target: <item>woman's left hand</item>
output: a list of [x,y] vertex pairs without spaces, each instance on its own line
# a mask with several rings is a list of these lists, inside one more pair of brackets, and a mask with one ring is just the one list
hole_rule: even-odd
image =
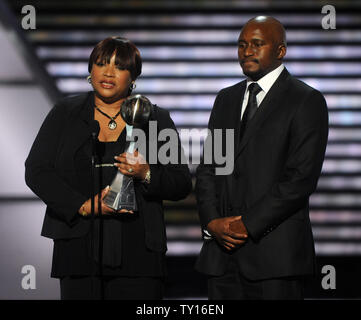
[[141,154],[137,150],[133,153],[129,153],[125,152],[119,155],[114,157],[118,162],[114,164],[122,174],[142,180],[144,180],[146,176],[147,171],[150,170],[149,165]]

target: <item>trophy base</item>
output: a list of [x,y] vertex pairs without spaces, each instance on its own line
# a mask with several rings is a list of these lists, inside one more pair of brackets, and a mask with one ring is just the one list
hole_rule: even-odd
[[137,209],[137,205],[134,193],[120,193],[110,190],[109,190],[106,196],[103,201],[109,207],[117,211],[124,209],[130,211],[136,211]]

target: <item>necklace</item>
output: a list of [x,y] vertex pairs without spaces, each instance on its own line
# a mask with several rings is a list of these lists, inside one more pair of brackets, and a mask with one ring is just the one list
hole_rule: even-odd
[[113,117],[109,116],[109,115],[102,111],[96,106],[95,105],[96,110],[97,110],[102,114],[111,120],[109,121],[108,126],[110,130],[115,130],[117,128],[117,124],[115,120],[117,118],[121,111],[120,111]]

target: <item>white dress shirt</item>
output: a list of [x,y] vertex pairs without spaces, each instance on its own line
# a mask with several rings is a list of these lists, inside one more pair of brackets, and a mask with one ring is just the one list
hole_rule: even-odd
[[248,102],[249,93],[248,88],[251,83],[257,83],[260,87],[262,90],[258,93],[256,97],[257,103],[257,107],[259,106],[272,86],[279,76],[283,70],[285,65],[281,64],[280,66],[273,70],[257,81],[252,81],[251,79],[247,79],[246,90],[243,101],[242,105],[241,118],[242,119],[244,113]]

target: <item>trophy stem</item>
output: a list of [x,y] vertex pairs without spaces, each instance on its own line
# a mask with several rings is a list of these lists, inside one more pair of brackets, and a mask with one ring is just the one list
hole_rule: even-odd
[[[133,133],[133,126],[140,127],[149,121],[153,108],[152,103],[144,96],[138,94],[138,95],[131,96],[124,100],[121,107],[121,115],[126,124],[127,141],[129,145],[125,152],[134,153],[135,149],[135,141],[131,141]],[[117,211],[121,209],[125,209],[134,211],[137,210],[137,206],[135,194],[134,182],[132,177],[124,175],[118,171],[110,186],[110,189],[104,199],[105,204]]]
[[[118,171],[110,186],[110,189],[104,199],[104,203],[109,207],[117,211],[121,209],[134,210],[137,208],[135,195],[134,184],[132,177],[128,177]],[[128,142],[132,135],[133,130],[133,126],[126,125],[127,137]],[[127,150],[127,152],[132,153],[134,152],[135,142],[131,141]]]
[[[127,141],[130,141],[132,136],[133,130],[133,126],[131,125],[126,124]],[[135,144],[135,142],[133,141],[131,141],[127,150],[127,152],[132,153],[134,152]]]

